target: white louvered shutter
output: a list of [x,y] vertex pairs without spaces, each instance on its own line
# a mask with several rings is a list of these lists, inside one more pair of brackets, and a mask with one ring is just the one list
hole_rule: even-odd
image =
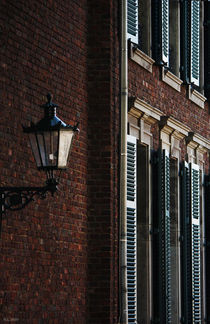
[[191,209],[190,207],[191,203],[190,186],[191,188],[190,174],[190,170],[189,165],[186,161],[182,163],[181,194],[181,205],[182,227],[183,242],[182,247],[182,280],[183,284],[182,286],[183,298],[182,296],[183,302],[182,317],[187,324],[192,323],[192,269],[191,261],[192,257],[191,248]]
[[153,18],[152,29],[152,48],[153,56],[157,63],[162,65],[169,66],[169,0],[153,0],[152,5],[152,14]]
[[[209,175],[205,175],[205,194],[204,198],[205,202],[205,226],[206,242],[206,246],[208,247],[210,242],[210,216],[209,218],[210,212],[210,172]],[[210,280],[209,272],[210,274],[210,261],[209,263],[210,257],[210,248],[207,248],[206,249],[206,253],[205,257],[206,265],[206,274],[205,278],[206,284],[205,283],[206,291],[206,304],[207,318],[209,318],[210,308],[210,298],[208,298],[209,294]]]
[[138,43],[138,0],[128,0],[127,3],[127,29],[128,39],[130,38],[132,42],[137,43]]
[[204,26],[204,45],[205,43],[204,50],[204,62],[205,66],[204,73],[205,80],[204,84],[205,88],[205,95],[209,100],[210,98],[210,59],[209,61],[210,53],[210,1],[206,1],[208,2],[204,2]]
[[200,260],[201,256],[200,251],[200,196],[200,177],[199,166],[194,164],[190,164],[191,178],[191,228],[192,250],[192,320],[193,324],[201,323],[201,279]]
[[196,0],[192,0],[191,3],[191,53],[190,57],[191,69],[190,73],[191,79],[190,81],[199,87],[200,61],[200,12],[200,1]]
[[162,4],[162,9],[161,7],[162,13],[162,52],[162,60],[168,67],[169,63],[169,0],[161,0]]
[[128,298],[128,324],[137,324],[137,248],[136,225],[136,138],[132,136],[128,135],[127,140],[127,276]]

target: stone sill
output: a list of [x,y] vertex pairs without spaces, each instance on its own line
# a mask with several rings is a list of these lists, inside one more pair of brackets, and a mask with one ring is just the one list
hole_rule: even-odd
[[188,92],[188,97],[190,100],[201,108],[204,109],[204,104],[207,99],[206,97],[201,94],[201,93],[194,89],[192,89],[191,85],[189,85]]
[[155,61],[150,57],[139,49],[135,47],[136,46],[132,43],[131,42],[130,51],[130,58],[135,62],[151,73],[152,73],[152,68]]
[[181,84],[184,82],[180,79],[175,75],[171,72],[167,70],[163,67],[162,68],[162,81],[163,81],[170,86],[179,92],[181,91]]

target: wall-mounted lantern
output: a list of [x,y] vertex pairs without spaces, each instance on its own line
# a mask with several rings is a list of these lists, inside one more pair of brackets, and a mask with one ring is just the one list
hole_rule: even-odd
[[[72,144],[72,142],[75,132],[79,131],[78,124],[74,126],[68,125],[56,116],[56,109],[58,106],[52,102],[52,97],[48,93],[47,98],[48,102],[40,107],[44,107],[44,117],[37,124],[31,123],[30,127],[23,127],[23,131],[29,134],[30,142],[38,170],[44,170],[47,176],[46,185],[43,187],[0,187],[1,216],[7,209],[12,210],[19,210],[25,207],[36,195],[42,198],[45,198],[47,192],[54,193],[57,189],[58,182],[54,175],[54,170],[61,170],[67,168],[68,159]],[[1,226],[1,218],[0,220],[0,228]]]

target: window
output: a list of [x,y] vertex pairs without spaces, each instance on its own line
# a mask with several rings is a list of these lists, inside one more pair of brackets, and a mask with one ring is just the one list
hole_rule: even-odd
[[138,185],[137,196],[137,206],[140,206],[137,209],[137,284],[137,298],[138,302],[137,313],[138,323],[150,324],[152,322],[150,320],[152,315],[151,312],[152,296],[151,292],[152,280],[151,257],[152,253],[151,228],[151,222],[150,201],[151,197],[150,193],[151,189],[151,174],[150,151],[150,146],[144,143],[138,143],[137,146],[137,181]]
[[138,11],[139,17],[139,42],[138,44],[140,49],[146,54],[150,56],[151,56],[151,25],[152,27],[151,20],[151,0],[139,0],[139,7]]
[[154,0],[152,2],[152,48],[153,56],[157,63],[164,66],[178,77],[180,73],[179,69],[180,65],[180,5],[178,1],[160,0],[162,1]]
[[152,47],[154,59],[158,62],[157,63],[169,66],[169,0],[163,0],[159,1],[157,0],[153,0],[152,5],[153,26],[152,31]]
[[131,40],[134,43],[138,45],[138,48],[148,55],[152,54],[151,53],[151,0],[128,0],[127,5],[127,34],[128,32],[127,38]]
[[[204,178],[205,162],[209,153],[209,141],[197,134],[189,133],[188,127],[172,117],[163,116],[160,111],[141,100],[137,97],[132,103],[128,113],[129,133],[134,136],[128,136],[128,176],[128,200],[127,204],[128,210],[128,261],[129,315],[135,319],[132,323],[163,323],[167,324],[183,322],[197,324],[205,321],[207,312],[210,320],[210,293],[208,297],[210,281],[207,274],[210,268],[209,256],[210,236],[209,205],[209,176],[206,177],[204,194]],[[153,147],[154,133],[158,128],[159,123],[159,150],[155,151]],[[183,153],[182,148],[186,142],[187,162],[180,162]]]
[[128,0],[128,39],[137,44],[138,48],[148,55],[153,57],[157,63],[165,66],[171,69],[171,71],[177,75],[179,75],[179,63],[180,59],[179,50],[179,6],[178,2],[171,2],[168,0]]
[[170,1],[169,4],[169,67],[171,72],[178,77],[180,77],[180,2],[178,1]]
[[185,0],[181,2],[181,67],[182,77],[185,82],[193,84],[198,87],[200,87],[200,76],[201,72],[200,61],[202,53],[201,47],[201,43],[202,36],[201,31],[202,29],[200,25],[200,16],[202,13],[202,7],[201,2],[197,0],[187,1]]
[[[177,76],[181,78],[185,83],[190,84],[196,89],[203,93],[204,83],[204,72],[205,72],[206,87],[205,91],[209,96],[210,88],[210,72],[208,59],[210,50],[209,41],[209,29],[210,1],[192,0],[173,1],[165,0],[128,0],[128,38],[137,45],[138,48],[148,55],[153,57],[155,61]],[[204,26],[203,28],[204,12],[205,14],[205,40],[206,44],[205,49],[206,64],[207,69],[204,71]]]

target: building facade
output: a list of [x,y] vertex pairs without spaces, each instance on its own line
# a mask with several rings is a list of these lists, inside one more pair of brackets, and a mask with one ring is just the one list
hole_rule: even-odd
[[[208,186],[204,176],[208,174],[209,162],[209,139],[208,72],[208,25],[209,3],[201,1],[145,1],[128,1],[128,16],[129,60],[128,67],[129,71],[128,144],[133,143],[133,157],[134,165],[128,163],[128,189],[130,184],[129,175],[134,166],[132,189],[133,196],[127,199],[137,200],[133,212],[135,222],[130,229],[130,209],[128,209],[128,227],[134,234],[128,237],[128,256],[132,255],[133,266],[130,274],[128,270],[128,287],[130,304],[128,315],[130,323],[204,323],[209,322],[206,279],[208,272],[207,249],[208,231],[207,222],[209,211],[204,201],[208,199]],[[129,281],[133,277],[131,286]]]
[[[0,247],[0,322],[70,324],[187,323],[210,323],[210,301],[208,272],[210,268],[209,240],[210,236],[209,209],[209,151],[210,145],[209,108],[210,6],[209,1],[129,0],[125,1],[105,0],[18,1],[2,0],[0,4],[0,65],[1,69],[0,174],[1,186],[40,186],[45,184],[45,174],[37,170],[27,137],[21,127],[40,120],[48,91],[53,94],[53,102],[59,105],[58,114],[66,123],[73,124],[79,122],[80,133],[75,136],[69,160],[69,169],[55,175],[59,178],[59,189],[54,196],[33,201],[23,209],[15,211],[7,210],[2,212]],[[126,140],[123,147],[123,135]]]

